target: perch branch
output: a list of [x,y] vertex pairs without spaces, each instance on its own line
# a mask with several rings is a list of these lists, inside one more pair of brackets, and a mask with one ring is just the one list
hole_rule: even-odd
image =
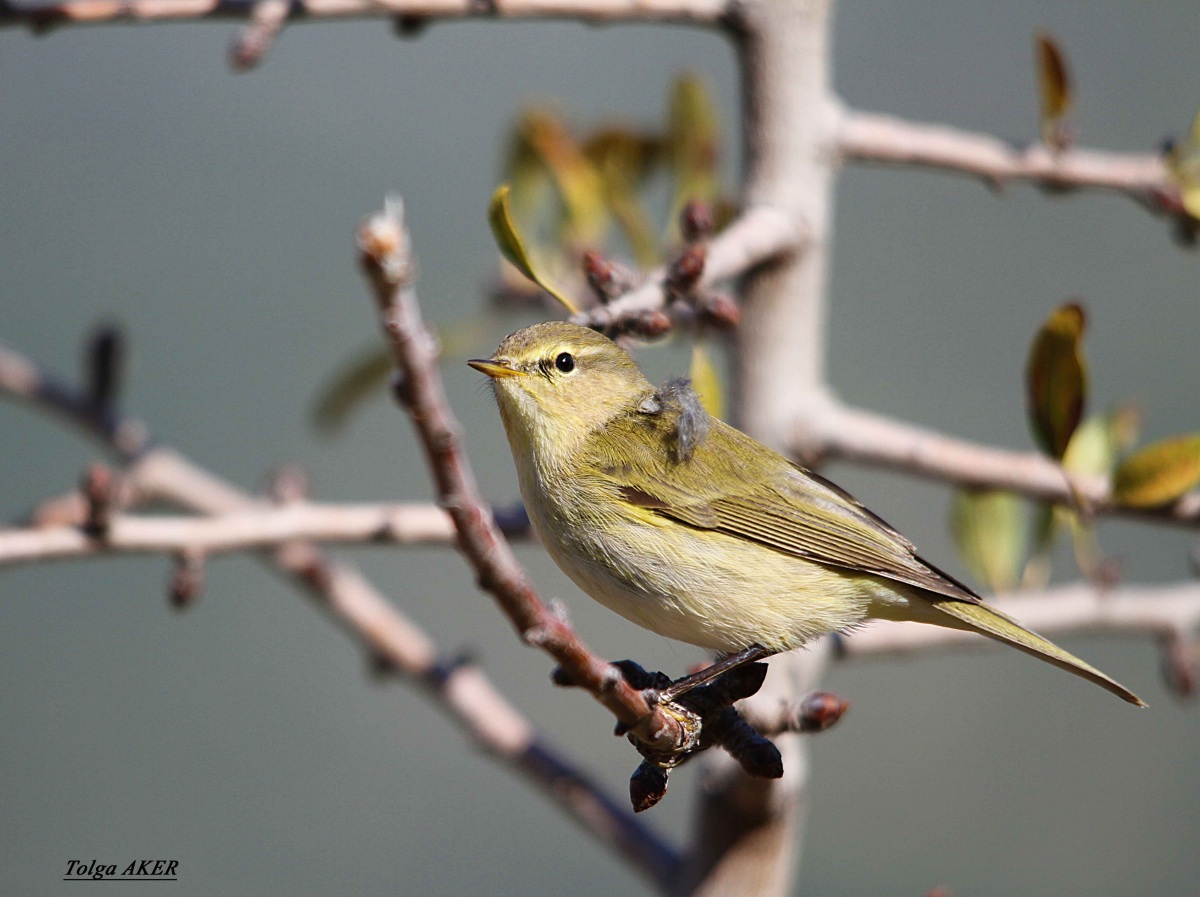
[[1057,153],[1040,143],[1021,148],[989,134],[975,133],[944,126],[911,122],[890,116],[847,110],[842,117],[836,143],[841,158],[846,161],[903,165],[945,170],[979,178],[995,188],[1017,180],[1051,188],[1091,188],[1117,191],[1162,212],[1174,206],[1162,200],[1178,192],[1161,157],[1155,154],[1121,154],[1085,149],[1071,149]]
[[[308,541],[295,541],[260,554],[265,561],[309,595],[353,638],[365,647],[378,668],[399,672],[417,684],[478,748],[526,778],[595,838],[623,857],[661,891],[666,891],[680,862],[677,851],[642,824],[554,748],[542,740],[525,717],[492,684],[481,669],[469,663],[443,660],[429,636],[398,610],[354,567],[333,561]],[[220,515],[216,524],[271,513],[270,507],[161,445],[151,448],[146,429],[111,413],[99,420],[83,391],[54,380],[28,360],[7,348],[0,350],[0,394],[22,399],[76,424],[128,463],[120,479],[139,501],[162,501],[208,515]],[[117,514],[110,522],[105,538],[120,537],[123,516]],[[0,532],[0,544],[28,533]],[[181,549],[180,556],[198,557],[192,544]],[[132,431],[140,435],[134,446],[121,436]],[[204,521],[187,520],[185,526],[203,525]],[[428,519],[430,527],[446,526]],[[51,527],[55,532],[72,527]]]
[[788,445],[793,454],[810,465],[829,456],[910,473],[964,487],[1012,491],[1028,497],[1069,505],[1079,496],[1087,503],[1089,512],[1127,516],[1153,522],[1190,526],[1200,525],[1200,492],[1190,492],[1170,504],[1155,508],[1128,508],[1113,504],[1108,477],[1071,474],[1074,493],[1060,465],[1038,453],[999,449],[949,437],[937,432],[842,405],[834,400],[824,398],[811,402],[794,423]]
[[537,595],[479,495],[459,437],[459,427],[450,410],[439,375],[435,341],[422,322],[414,284],[415,266],[408,233],[400,218],[399,204],[389,202],[386,208],[363,223],[358,234],[362,265],[378,306],[381,325],[391,347],[399,379],[395,392],[413,420],[434,478],[438,499],[456,524],[458,546],[475,571],[481,587],[491,594],[526,643],[542,648],[556,660],[570,681],[586,689],[641,741],[658,751],[680,750],[692,740],[681,721],[656,705],[651,707],[642,693],[627,683],[615,666],[593,654],[569,625],[552,612]]

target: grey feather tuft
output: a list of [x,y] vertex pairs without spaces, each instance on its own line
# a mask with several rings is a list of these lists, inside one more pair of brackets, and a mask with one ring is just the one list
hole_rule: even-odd
[[705,440],[709,432],[710,423],[709,416],[688,378],[679,378],[668,382],[656,392],[654,396],[664,408],[677,412],[676,431],[676,454],[679,461],[686,461],[690,459],[696,447]]

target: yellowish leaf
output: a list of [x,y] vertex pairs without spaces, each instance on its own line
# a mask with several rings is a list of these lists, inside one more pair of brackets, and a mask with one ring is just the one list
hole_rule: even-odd
[[720,377],[706,344],[700,340],[693,342],[691,363],[689,375],[694,389],[706,411],[715,418],[724,419],[724,393]]
[[489,204],[488,218],[494,238],[503,256],[529,279],[556,298],[572,315],[578,311],[576,304],[550,283],[537,271],[513,220],[509,200],[510,186],[504,183],[495,191]]
[[1056,150],[1064,150],[1070,143],[1071,137],[1066,118],[1073,102],[1071,81],[1064,54],[1055,39],[1048,32],[1040,32],[1035,35],[1035,50],[1040,101],[1040,129],[1044,142]]
[[1082,352],[1082,339],[1086,320],[1083,306],[1073,302],[1062,305],[1049,316],[1036,336],[1031,347],[1026,369],[1027,396],[1032,429],[1040,447],[1048,454],[1056,458],[1062,457],[1081,418],[1086,398],[1086,368]]
[[1169,171],[1179,188],[1181,201],[1186,212],[1194,219],[1200,219],[1200,111],[1193,120],[1188,136],[1174,144],[1167,155],[1166,162]]
[[1142,449],[1123,461],[1114,473],[1113,498],[1118,504],[1133,507],[1152,507],[1169,503],[1200,484],[1200,432],[1159,441]]
[[1109,475],[1116,460],[1116,451],[1112,435],[1109,414],[1090,416],[1078,426],[1072,435],[1062,457],[1063,468],[1077,474]]
[[1008,591],[1015,585],[1026,541],[1025,523],[1021,501],[1013,493],[998,491],[971,491],[963,490],[956,493],[952,510],[951,526],[953,538],[963,559],[974,574],[981,578],[993,591]]

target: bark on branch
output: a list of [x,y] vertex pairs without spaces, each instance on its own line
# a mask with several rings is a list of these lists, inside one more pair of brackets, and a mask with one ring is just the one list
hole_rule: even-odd
[[[285,21],[297,21],[348,18],[392,18],[414,21],[466,18],[566,18],[600,22],[631,21],[716,23],[727,14],[728,0],[487,0],[483,3],[476,0],[290,0]],[[0,0],[0,27],[26,26],[39,31],[78,24],[122,24],[214,19],[252,19],[261,0],[87,0],[26,6]]]
[[811,401],[798,415],[787,443],[792,454],[811,464],[829,456],[887,468],[965,487],[1007,490],[1036,499],[1070,505],[1083,498],[1090,513],[1126,516],[1148,521],[1192,527],[1200,525],[1200,492],[1190,492],[1171,503],[1157,508],[1126,508],[1112,502],[1110,481],[1105,477],[1071,474],[1070,483],[1060,465],[1038,453],[1000,449],[950,437],[937,432],[883,416],[844,406],[835,400],[823,397]]
[[844,161],[903,165],[942,170],[979,178],[995,188],[1017,180],[1055,189],[1078,188],[1105,189],[1120,192],[1158,211],[1176,211],[1179,202],[1170,199],[1178,193],[1160,154],[1121,154],[1081,148],[1055,152],[1041,143],[1020,147],[989,134],[965,131],[947,126],[912,122],[889,116],[856,111],[843,112],[837,137],[837,151]]
[[[331,543],[429,545],[451,545],[454,538],[454,527],[446,511],[432,504],[338,504],[295,502],[277,507],[258,502],[255,506],[208,517],[147,515],[112,513],[102,540],[88,534],[83,525],[84,500],[80,497],[74,509],[74,521],[48,526],[35,525],[17,529],[0,529],[0,566],[95,556],[108,553],[177,553],[191,550],[205,555],[277,547],[296,540]],[[523,512],[504,515],[502,529],[510,539],[530,535]]]

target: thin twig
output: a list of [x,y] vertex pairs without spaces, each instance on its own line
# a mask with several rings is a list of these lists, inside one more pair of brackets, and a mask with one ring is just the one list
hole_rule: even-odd
[[[707,242],[707,253],[702,274],[694,287],[703,288],[744,275],[759,265],[784,253],[802,251],[806,230],[803,223],[791,219],[782,209],[763,204],[750,207],[718,234]],[[621,321],[633,319],[645,312],[663,309],[672,295],[668,287],[669,269],[665,266],[650,273],[644,282],[609,304],[594,307],[573,317],[579,323],[604,329],[621,329]]]
[[986,133],[970,132],[946,126],[912,122],[894,117],[851,110],[843,113],[837,139],[840,156],[846,161],[904,165],[943,170],[980,178],[993,187],[1017,180],[1055,189],[1074,188],[1105,189],[1123,193],[1156,210],[1167,211],[1178,205],[1161,200],[1177,192],[1160,154],[1124,154],[1077,148],[1057,152],[1040,143],[1019,147]]
[[[0,566],[94,556],[103,553],[171,553],[191,550],[209,554],[276,547],[298,540],[326,543],[426,545],[452,545],[456,532],[446,511],[432,504],[339,504],[296,502],[277,507],[263,504],[210,517],[110,514],[103,542],[90,537],[82,520],[50,526],[0,529]],[[501,530],[510,538],[523,538],[530,534],[523,512],[502,514]],[[74,504],[82,512],[82,501]]]
[[1072,473],[1070,483],[1061,466],[1042,454],[1001,449],[959,439],[880,415],[845,406],[833,399],[823,397],[810,403],[794,424],[788,444],[794,454],[809,464],[831,457],[883,467],[965,487],[1006,490],[1037,499],[1073,506],[1081,496],[1094,513],[1134,517],[1145,521],[1193,527],[1200,524],[1200,492],[1191,491],[1170,504],[1154,508],[1128,508],[1113,503],[1109,478]]
[[[563,18],[597,22],[640,21],[716,23],[728,14],[728,0],[490,0],[484,3],[473,0],[290,0],[287,21],[358,18],[393,18],[411,23],[429,20],[482,18],[506,19],[527,18]],[[246,19],[252,16],[259,0],[83,0],[34,6],[19,6],[8,0],[0,0],[0,27],[26,26],[39,32],[67,25],[147,23],[220,19]]]

